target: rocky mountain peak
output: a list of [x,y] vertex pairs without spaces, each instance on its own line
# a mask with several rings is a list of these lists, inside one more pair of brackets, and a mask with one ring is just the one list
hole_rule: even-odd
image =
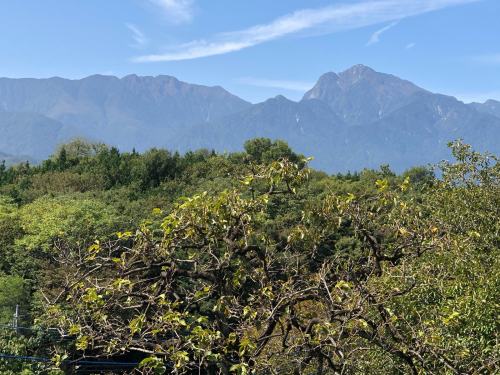
[[278,95],[271,99],[277,101],[288,101],[286,102],[291,101],[284,96],[280,94]]
[[349,125],[360,125],[373,123],[403,103],[408,96],[417,91],[425,91],[412,83],[389,74],[380,73],[362,64],[358,64],[338,74],[330,72],[322,75],[313,88],[304,95],[303,100],[312,99],[318,99],[327,103],[335,112],[341,118]]
[[338,83],[339,76],[333,72],[328,72],[320,76],[315,86],[304,95],[303,100],[308,99],[319,99],[328,102],[328,100],[324,100],[325,95],[329,95],[331,93],[335,93],[341,90]]
[[492,99],[488,99],[490,100],[485,101],[484,105],[493,109],[495,109],[500,108],[500,102]]
[[327,72],[320,76],[317,82],[320,83],[320,82],[324,84],[326,83],[333,82],[337,82],[339,78],[338,74],[337,74],[333,72]]
[[480,112],[488,113],[500,118],[500,102],[492,99],[490,99],[482,103],[480,103],[474,102],[467,105],[471,107]]
[[339,74],[339,84],[342,88],[346,88],[346,87],[354,84],[364,77],[378,73],[374,71],[374,70],[368,67],[361,64],[358,64],[340,73]]
[[315,167],[330,173],[364,168],[376,168],[380,165],[390,163],[392,169],[401,171],[412,165],[423,164],[446,158],[446,142],[462,137],[476,148],[499,154],[498,134],[500,130],[500,102],[496,100],[465,104],[452,97],[431,93],[393,75],[377,72],[361,63],[339,73],[328,72],[320,76],[313,88],[297,103],[281,95],[253,105],[231,94],[219,86],[210,86],[187,83],[169,75],[147,76],[130,75],[120,78],[112,76],[96,75],[75,81],[56,77],[48,79],[16,79],[0,78],[0,160],[10,158],[11,163],[26,159],[18,155],[28,155],[41,159],[46,157],[57,143],[77,135],[107,142],[124,151],[134,148],[140,151],[153,147],[165,147],[183,152],[203,147],[219,150],[239,151],[244,141],[256,137],[280,138],[288,141],[293,148],[306,155],[315,157]]

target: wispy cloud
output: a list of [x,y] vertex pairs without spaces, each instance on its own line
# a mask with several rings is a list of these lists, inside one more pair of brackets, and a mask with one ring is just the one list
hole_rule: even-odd
[[242,84],[263,87],[270,87],[279,88],[297,91],[308,91],[314,86],[314,82],[301,81],[287,80],[274,80],[258,78],[245,77],[235,79],[235,81]]
[[[219,34],[214,36],[211,41],[200,40],[177,46],[170,46],[171,52],[146,56],[134,57],[132,61],[141,62],[170,61],[192,59],[234,52],[266,42],[301,32],[314,32],[323,34],[338,32],[400,19],[456,5],[474,2],[480,0],[382,0],[329,6],[324,8],[299,10],[281,17],[268,24],[254,26],[247,29]],[[161,0],[150,0],[159,2]]]
[[189,21],[193,18],[194,14],[194,0],[148,0],[160,7],[168,18],[169,22],[176,24],[184,22]]
[[126,23],[126,25],[129,29],[133,31],[134,35],[133,36],[134,40],[140,45],[145,44],[147,41],[146,37],[144,35],[136,26],[132,24]]
[[373,34],[372,35],[370,39],[366,44],[366,46],[377,43],[379,40],[379,36],[384,32],[390,28],[396,25],[399,21],[394,21],[396,22],[393,22],[387,26],[377,31]]
[[404,49],[406,50],[412,48],[415,44],[416,43],[411,43],[407,45]]
[[472,59],[473,60],[477,62],[487,63],[492,64],[500,64],[500,53],[496,53],[498,54],[487,54],[483,55],[473,56]]

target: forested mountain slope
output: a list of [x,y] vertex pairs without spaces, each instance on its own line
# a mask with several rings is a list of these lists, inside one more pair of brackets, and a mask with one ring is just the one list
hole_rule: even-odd
[[10,112],[4,111],[0,113],[0,150],[11,154],[28,155],[36,159],[41,160],[48,157],[52,152],[56,144],[77,136],[85,136],[91,139],[94,138],[85,132],[71,125],[67,125],[37,113],[29,112]]
[[[344,168],[351,169],[357,169],[364,163],[371,167],[388,163],[397,171],[401,171],[412,165],[429,164],[434,160],[451,159],[451,154],[446,145],[450,141],[463,138],[474,144],[477,150],[487,151],[498,154],[500,147],[497,141],[500,134],[500,119],[488,114],[478,112],[452,97],[424,92],[416,92],[408,97],[402,105],[375,123],[366,126],[350,127],[349,131],[340,135],[333,153],[344,163]],[[336,167],[343,171],[342,166],[337,163]],[[330,158],[333,164],[336,159]]]
[[284,137],[305,155],[309,155],[333,139],[347,127],[328,105],[319,100],[314,100],[294,102],[280,95],[255,105],[244,111],[218,119],[211,124],[203,123],[198,123],[187,129],[174,139],[171,147],[184,152],[190,149],[207,148],[213,148],[222,152],[226,150],[231,152],[240,151],[244,140],[256,137],[267,137],[272,139]]

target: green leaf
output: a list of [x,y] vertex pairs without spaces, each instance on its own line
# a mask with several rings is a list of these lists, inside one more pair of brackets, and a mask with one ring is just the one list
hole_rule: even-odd
[[154,374],[157,375],[164,374],[166,371],[166,367],[163,365],[159,365],[154,368]]
[[153,358],[146,358],[144,359],[140,362],[138,367],[140,368],[146,365],[150,362],[153,361]]

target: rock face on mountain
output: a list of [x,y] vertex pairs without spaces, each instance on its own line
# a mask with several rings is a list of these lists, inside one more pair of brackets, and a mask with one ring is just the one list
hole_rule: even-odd
[[500,102],[495,100],[489,99],[491,100],[488,100],[484,103],[479,103],[473,102],[468,105],[472,107],[478,111],[488,113],[496,116],[500,118]]
[[46,158],[51,154],[55,145],[59,142],[65,141],[77,136],[84,136],[91,139],[91,136],[77,128],[70,125],[65,125],[57,121],[37,113],[21,112],[12,112],[4,111],[0,113],[0,150],[10,154],[17,154],[28,155],[38,160]]
[[330,72],[321,76],[314,87],[304,95],[303,100],[312,99],[320,99],[329,105],[339,117],[343,119],[348,126],[363,125],[375,122],[400,105],[412,93],[420,91],[426,92],[412,83],[389,74],[379,73],[368,67],[358,64],[338,74]]
[[16,79],[0,78],[0,107],[5,111],[36,112],[66,124],[75,126],[97,138],[118,146],[122,151],[135,147],[141,150],[154,146],[162,146],[174,135],[187,125],[201,121],[209,121],[248,108],[251,104],[231,94],[220,87],[210,87],[185,83],[171,76],[141,77],[130,75],[121,79],[111,76],[94,75],[80,80],[71,80],[59,78],[41,79]]

